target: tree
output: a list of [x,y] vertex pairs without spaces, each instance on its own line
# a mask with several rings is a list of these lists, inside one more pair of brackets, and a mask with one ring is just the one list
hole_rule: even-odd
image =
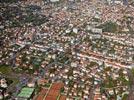
[[118,26],[115,22],[109,21],[111,22],[107,22],[102,25],[98,26],[98,27],[103,29],[103,32],[108,32],[115,33],[117,30]]

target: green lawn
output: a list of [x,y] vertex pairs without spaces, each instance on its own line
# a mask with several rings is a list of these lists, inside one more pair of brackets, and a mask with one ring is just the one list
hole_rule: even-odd
[[111,22],[107,22],[99,26],[98,27],[98,28],[102,28],[103,30],[103,32],[109,32],[116,33],[117,29],[118,31],[118,27],[117,23],[110,21]]
[[18,84],[19,82],[19,80],[15,78],[13,79],[11,80],[13,80],[13,84]]
[[0,66],[0,73],[5,74],[3,75],[7,75],[11,73],[12,72],[11,67],[5,66]]
[[[0,72],[1,74],[10,76],[11,73],[13,73],[11,67],[4,65],[6,66],[3,65],[1,66],[0,67]],[[19,83],[19,80],[17,78],[9,78],[14,82],[11,84],[15,84]]]

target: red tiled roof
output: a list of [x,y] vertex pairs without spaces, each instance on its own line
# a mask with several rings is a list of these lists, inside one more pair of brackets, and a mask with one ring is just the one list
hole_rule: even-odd
[[102,97],[99,95],[95,95],[94,98],[94,100],[100,100],[98,99]]

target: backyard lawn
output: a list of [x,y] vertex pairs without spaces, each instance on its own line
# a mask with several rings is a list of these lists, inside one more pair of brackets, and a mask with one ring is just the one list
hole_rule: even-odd
[[0,73],[6,75],[8,75],[12,72],[11,67],[6,66],[2,65],[1,67],[0,65]]

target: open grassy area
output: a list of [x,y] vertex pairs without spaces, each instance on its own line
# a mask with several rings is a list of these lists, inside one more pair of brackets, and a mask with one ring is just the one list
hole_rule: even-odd
[[109,32],[116,33],[116,32],[118,29],[118,25],[116,23],[109,21],[111,22],[107,22],[99,26],[98,27],[98,28],[102,28],[103,30],[103,32]]
[[[3,76],[4,75],[8,77],[6,78],[10,78],[7,76],[10,76],[10,74],[14,72],[12,71],[11,67],[5,65],[1,65],[3,66],[0,66],[0,72]],[[13,81],[12,85],[13,84],[18,84],[19,82],[20,81],[16,78],[11,78],[9,79]]]
[[0,65],[0,73],[5,74],[3,75],[8,75],[12,72],[11,67],[6,66],[2,65],[1,67]]
[[19,82],[19,80],[15,78],[11,79],[13,80],[13,84],[18,84]]

